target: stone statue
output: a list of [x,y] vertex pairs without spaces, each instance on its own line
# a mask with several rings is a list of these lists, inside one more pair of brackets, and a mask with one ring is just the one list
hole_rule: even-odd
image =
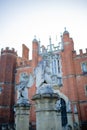
[[49,64],[46,63],[48,62],[43,60],[41,61],[40,61],[38,65],[35,69],[34,73],[36,78],[36,86],[37,88],[41,86],[42,86],[43,83],[48,83],[46,84],[52,83],[51,76],[50,67],[49,69]]
[[39,62],[38,66],[36,67],[34,72],[36,80],[36,85],[37,89],[36,93],[41,93],[39,94],[46,93],[52,93],[53,91],[52,86],[52,82],[50,68],[48,61],[44,60],[40,61],[42,62]]
[[29,103],[28,92],[28,88],[29,88],[33,85],[34,79],[32,75],[31,74],[29,75],[25,73],[22,73],[20,79],[20,81],[18,85],[16,85],[17,93],[17,103],[20,104],[22,103],[23,104]]

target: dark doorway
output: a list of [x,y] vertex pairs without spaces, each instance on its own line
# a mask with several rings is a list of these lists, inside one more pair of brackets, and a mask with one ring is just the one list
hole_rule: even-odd
[[61,98],[60,100],[61,104],[61,117],[62,127],[65,127],[67,124],[68,123],[67,118],[66,105],[66,101],[65,103],[64,99]]

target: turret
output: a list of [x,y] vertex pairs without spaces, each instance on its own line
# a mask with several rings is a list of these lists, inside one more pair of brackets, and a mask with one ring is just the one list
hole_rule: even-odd
[[[64,68],[68,66],[68,68],[63,70],[63,74],[65,75],[68,74],[66,75],[73,74],[74,74],[74,69],[72,57],[74,50],[74,44],[72,38],[70,38],[68,30],[67,32],[65,28],[65,31],[63,33],[62,40],[64,45],[64,49],[62,53],[62,56],[63,60],[62,58],[63,65],[64,67],[62,68]],[[67,66],[65,65],[68,64]],[[67,62],[68,62],[68,63],[67,64]],[[68,71],[67,72],[67,70],[68,70]]]
[[[64,83],[62,83],[67,85],[65,86],[67,91],[66,94],[70,98],[71,102],[72,100],[76,101],[77,99],[77,94],[75,90],[76,89],[75,82],[76,82],[75,79],[76,81],[75,76],[75,71],[73,57],[73,53],[75,56],[74,49],[74,44],[72,38],[70,38],[69,32],[65,30],[63,33],[62,40],[64,45],[64,49],[61,53],[61,55],[62,61],[61,59],[62,63],[62,70],[64,79],[63,80]],[[72,83],[71,81],[72,79]],[[72,96],[71,94],[72,92]]]
[[69,33],[66,29],[65,27],[65,31],[63,33],[63,37],[62,38],[64,45],[64,49],[69,52],[70,50],[70,52],[73,51],[74,51],[74,45],[72,37],[71,39]]
[[2,47],[1,51],[1,55],[6,54],[12,54],[17,56],[17,53],[14,48],[10,49],[8,48],[10,47],[6,47],[4,50]]
[[10,49],[7,47],[6,49],[2,49],[1,51],[0,66],[0,87],[2,91],[1,90],[0,97],[0,107],[1,105],[0,110],[0,123],[7,123],[12,124],[14,120],[14,113],[13,109],[14,103],[14,93],[15,87],[14,89],[15,81],[15,76],[16,62],[17,52],[13,49],[15,48],[11,49]]

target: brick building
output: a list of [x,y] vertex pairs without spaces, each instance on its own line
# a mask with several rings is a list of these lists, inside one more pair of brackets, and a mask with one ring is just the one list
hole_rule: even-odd
[[[75,50],[74,49],[74,43],[72,38],[70,38],[69,33],[69,32],[65,30],[63,34],[61,42],[63,43],[63,49],[60,51],[56,52],[61,58],[62,81],[62,86],[57,88],[58,87],[54,88],[57,93],[57,90],[64,95],[65,99],[67,97],[69,100],[71,104],[72,114],[72,119],[74,123],[75,121],[75,109],[77,111],[80,125],[82,130],[86,130],[87,128],[87,48],[85,53],[84,54],[82,50],[80,50],[80,54],[77,55]],[[19,82],[20,76],[22,73],[26,73],[28,74],[32,73],[34,69],[37,65],[40,60],[42,59],[40,54],[39,53],[39,47],[40,47],[39,43],[35,38],[32,42],[32,60],[29,60],[29,48],[25,45],[23,43],[22,48],[22,57],[17,56],[17,54],[14,49],[10,50],[11,49],[7,48],[4,50],[2,48],[1,52],[0,61],[0,124],[13,124],[14,122],[14,107],[13,107],[16,102],[16,97],[15,84],[17,84]],[[35,82],[32,87],[29,90],[29,98],[32,105],[30,112],[30,121],[33,128],[35,125],[36,120],[35,113],[34,102],[31,100],[36,91]],[[42,51],[44,48],[44,46],[42,46]]]

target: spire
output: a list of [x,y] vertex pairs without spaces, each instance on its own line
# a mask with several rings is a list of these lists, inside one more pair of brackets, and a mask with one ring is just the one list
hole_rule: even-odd
[[61,50],[64,50],[64,46],[62,33],[60,34],[61,40]]
[[[63,36],[61,32],[60,34],[60,38],[61,42],[59,42],[62,43],[63,39],[62,41]],[[59,43],[58,43],[58,44],[59,44]]]
[[40,42],[41,44],[40,38],[38,42],[39,48],[38,52],[39,51],[40,54]]
[[66,32],[66,27],[64,27],[64,28]]
[[69,33],[66,29],[66,27],[64,27],[64,30],[63,35],[68,34],[69,36]]
[[38,43],[38,40],[36,39],[36,35],[34,35],[34,38],[32,42],[34,42]]
[[52,51],[52,45],[51,41],[51,37],[50,35],[49,40],[50,51]]

